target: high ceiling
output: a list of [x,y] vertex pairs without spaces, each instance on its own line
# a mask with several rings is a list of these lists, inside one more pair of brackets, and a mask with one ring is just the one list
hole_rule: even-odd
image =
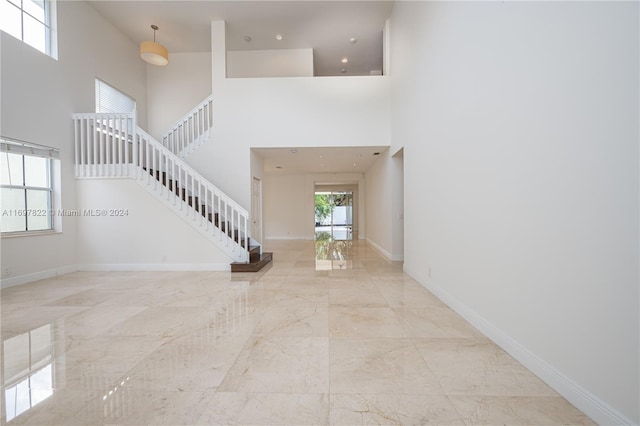
[[[152,38],[151,24],[158,24],[157,40],[168,48],[169,52],[198,52],[211,50],[211,20],[225,20],[227,25],[227,50],[248,50],[310,48],[314,49],[314,67],[316,76],[343,75],[369,75],[372,70],[382,70],[382,33],[385,21],[390,16],[393,1],[154,1],[128,1],[102,0],[90,2],[97,11],[136,44]],[[345,57],[349,59],[346,65],[340,61]],[[278,34],[282,36],[282,40],[275,39]],[[248,42],[244,40],[248,36],[252,39]],[[341,74],[343,67],[347,72]]]
[[[102,0],[90,2],[97,11],[136,44],[152,38],[151,24],[158,24],[157,41],[168,47],[169,53],[211,51],[211,20],[225,20],[227,32],[227,50],[247,50],[312,48],[314,52],[314,73],[318,76],[347,75],[369,75],[371,70],[382,70],[382,29],[393,8],[393,1],[159,1],[153,0],[131,1]],[[254,150],[265,159],[265,173],[364,173],[377,158],[373,153],[385,151],[380,147],[351,147],[347,148],[298,148],[294,155],[289,148],[267,148]],[[349,58],[346,65],[340,62],[343,57]],[[275,39],[277,34],[282,35],[282,40]],[[244,41],[247,36],[251,38],[250,42]]]

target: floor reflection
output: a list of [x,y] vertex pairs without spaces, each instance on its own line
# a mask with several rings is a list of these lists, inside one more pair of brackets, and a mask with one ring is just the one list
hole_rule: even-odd
[[2,343],[3,368],[3,381],[5,416],[7,422],[24,413],[53,395],[54,383],[54,374],[53,361],[54,357],[53,334],[53,324],[46,325],[8,339]]
[[[514,424],[526,417],[528,424],[591,424],[586,417],[492,343],[418,283],[403,273],[400,263],[386,260],[363,240],[324,240],[314,241],[269,241],[265,248],[276,253],[273,266],[266,274],[232,276],[230,272],[196,271],[78,272],[1,290],[0,403],[0,425],[161,425],[230,424],[253,425],[282,424],[421,424],[428,420],[443,424]],[[461,395],[473,395],[465,403]],[[525,406],[525,414],[513,411]]]
[[[96,424],[121,423],[144,416],[145,406],[139,403],[140,395],[151,394],[158,389],[177,392],[218,386],[251,332],[254,321],[251,310],[261,307],[264,290],[260,284],[253,285],[250,280],[227,282],[227,278],[219,283],[197,282],[184,288],[167,282],[156,282],[157,294],[166,286],[177,289],[170,298],[162,299],[162,303],[176,305],[131,310],[131,315],[110,314],[112,307],[96,308],[92,318],[81,321],[73,316],[61,318],[43,326],[6,338],[0,345],[1,399],[2,397],[0,424],[58,424],[51,407],[83,407],[78,416],[95,420]],[[85,324],[107,323],[106,329],[95,329],[96,335],[88,334]],[[158,322],[166,326],[166,331],[158,332]]]
[[346,270],[353,269],[353,240],[334,240],[330,238],[317,238],[315,242],[315,269],[319,271],[324,270]]

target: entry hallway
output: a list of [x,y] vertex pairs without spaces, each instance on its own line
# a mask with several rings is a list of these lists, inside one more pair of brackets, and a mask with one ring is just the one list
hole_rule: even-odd
[[337,425],[380,424],[515,425],[592,424],[589,419],[404,273],[399,263],[389,263],[363,242],[326,244],[309,241],[269,241],[264,249],[274,252],[274,265],[264,273],[242,275],[218,272],[81,272],[2,290],[2,423],[15,424],[244,424]]

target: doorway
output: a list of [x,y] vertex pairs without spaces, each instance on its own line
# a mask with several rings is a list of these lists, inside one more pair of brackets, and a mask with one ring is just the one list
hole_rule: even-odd
[[352,253],[354,220],[354,196],[353,191],[347,190],[339,191],[315,191],[315,230],[316,270],[353,269]]
[[253,177],[252,184],[252,191],[251,216],[252,220],[251,227],[251,237],[260,243],[262,243],[262,181],[255,177]]
[[353,239],[353,191],[315,191],[315,240],[349,241]]

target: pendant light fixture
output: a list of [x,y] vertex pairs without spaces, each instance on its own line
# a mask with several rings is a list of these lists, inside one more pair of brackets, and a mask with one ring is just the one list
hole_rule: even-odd
[[162,66],[166,66],[168,63],[168,52],[166,48],[162,45],[156,42],[156,31],[159,29],[157,25],[150,25],[154,32],[154,37],[153,42],[149,41],[143,41],[140,46],[140,55],[143,60],[153,65]]

